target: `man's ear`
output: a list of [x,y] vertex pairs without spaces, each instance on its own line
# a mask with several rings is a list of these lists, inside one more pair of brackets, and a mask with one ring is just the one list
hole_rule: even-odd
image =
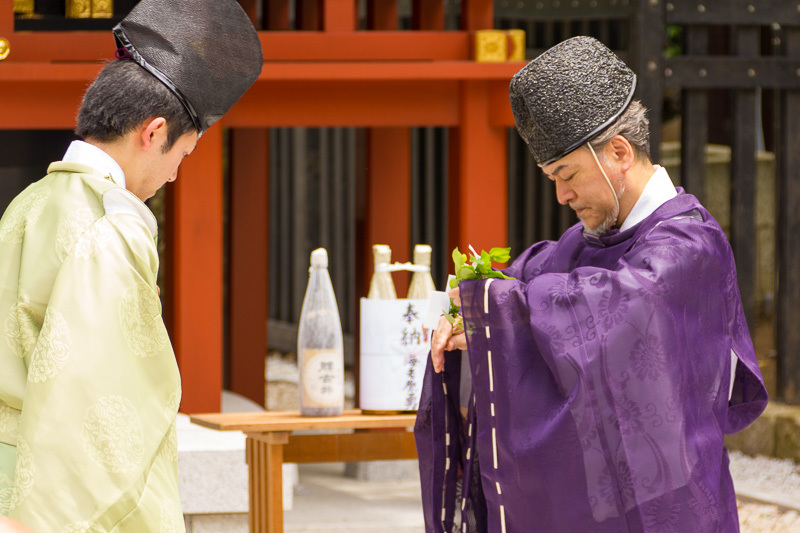
[[140,127],[140,136],[139,134],[142,149],[147,150],[154,144],[161,146],[157,141],[159,136],[166,136],[167,126],[166,119],[162,117],[154,117],[144,121]]
[[609,161],[612,161],[620,165],[623,170],[627,171],[632,167],[635,161],[635,153],[634,149],[627,139],[621,135],[617,135],[611,139],[606,146],[607,151],[606,155]]

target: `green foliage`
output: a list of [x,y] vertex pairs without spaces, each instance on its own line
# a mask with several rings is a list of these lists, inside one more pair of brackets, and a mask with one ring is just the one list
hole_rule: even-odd
[[[461,281],[490,278],[507,279],[513,279],[501,272],[492,268],[492,263],[507,263],[510,258],[510,248],[496,248],[489,251],[482,250],[479,256],[475,251],[471,250],[470,257],[460,252],[458,248],[454,249],[452,254],[454,265],[455,278],[450,281],[450,288],[456,288]],[[451,298],[449,312],[443,316],[457,329],[461,326],[460,308],[453,303]]]

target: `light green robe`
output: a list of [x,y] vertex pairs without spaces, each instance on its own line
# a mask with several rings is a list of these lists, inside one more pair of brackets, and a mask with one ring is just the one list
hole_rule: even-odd
[[184,532],[178,492],[175,420],[181,394],[178,368],[161,315],[156,283],[158,260],[155,242],[155,220],[145,205],[128,191],[80,163],[52,163],[45,178],[29,187],[13,201],[0,221],[0,428],[0,514],[10,516],[41,533],[108,532]]

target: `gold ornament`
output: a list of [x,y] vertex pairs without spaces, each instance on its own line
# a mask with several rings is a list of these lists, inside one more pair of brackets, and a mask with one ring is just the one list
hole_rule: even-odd
[[7,58],[10,52],[10,44],[8,40],[4,38],[0,37],[0,61],[1,61]]
[[479,30],[474,33],[475,54],[474,59],[478,62],[505,62],[507,58],[507,37],[504,31],[498,30]]
[[91,0],[66,0],[66,18],[91,18],[91,9],[92,7]]
[[111,18],[113,15],[113,0],[91,0],[91,14],[92,18]]
[[524,30],[518,29],[513,29],[509,30],[505,30],[508,36],[508,61],[525,61],[526,43],[526,35]]
[[34,11],[34,0],[13,0],[13,12],[17,14],[32,14]]

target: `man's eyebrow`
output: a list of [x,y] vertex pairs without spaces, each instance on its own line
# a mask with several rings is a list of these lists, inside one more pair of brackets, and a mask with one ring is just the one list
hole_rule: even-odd
[[548,177],[558,177],[558,175],[562,170],[568,166],[568,165],[564,164],[560,164],[551,174],[546,173],[544,174]]

